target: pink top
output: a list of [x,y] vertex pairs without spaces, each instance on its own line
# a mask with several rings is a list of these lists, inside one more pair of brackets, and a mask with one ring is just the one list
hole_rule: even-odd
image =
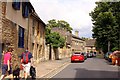
[[6,52],[4,55],[4,64],[7,64],[8,59],[11,63],[11,52]]

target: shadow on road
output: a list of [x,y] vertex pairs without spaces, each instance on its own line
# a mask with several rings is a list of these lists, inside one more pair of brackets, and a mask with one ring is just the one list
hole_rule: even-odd
[[106,60],[105,59],[105,63],[109,64],[107,65],[112,65],[112,62],[110,62]]
[[[76,71],[76,78],[102,78],[102,80],[107,80],[103,78],[114,78],[114,79],[117,78],[117,80],[118,80],[119,77],[120,79],[119,72],[115,71],[108,71],[94,70],[89,70],[83,68],[79,68],[75,69]],[[112,79],[108,79],[110,80]]]

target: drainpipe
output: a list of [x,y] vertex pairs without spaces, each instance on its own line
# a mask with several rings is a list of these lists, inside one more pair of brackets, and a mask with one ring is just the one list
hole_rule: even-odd
[[30,50],[31,49],[29,45],[29,35],[30,37],[29,33],[29,29],[30,25],[29,27],[30,17],[31,13],[29,13],[28,16],[28,26],[27,30],[28,28],[27,37],[27,48]]
[[29,44],[29,26],[30,28],[29,24],[30,20],[30,16],[32,13],[31,11],[31,14],[28,10],[28,26],[27,30],[28,28],[27,37],[27,47],[30,51],[30,47],[28,46]]
[[29,50],[28,46],[28,42],[29,36],[29,17],[30,17],[28,13],[28,25],[27,30],[28,28],[27,35],[27,47]]

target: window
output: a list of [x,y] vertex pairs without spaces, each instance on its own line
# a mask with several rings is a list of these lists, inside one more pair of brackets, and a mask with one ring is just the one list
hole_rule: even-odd
[[28,18],[29,12],[29,7],[27,2],[23,2],[22,5],[22,15],[24,18]]
[[20,25],[19,27],[19,31],[18,38],[18,47],[20,48],[24,48],[24,27],[23,29]]
[[34,43],[32,43],[32,52],[33,54],[34,47]]
[[12,5],[12,7],[16,10],[20,10],[20,1],[18,0],[13,0]]
[[33,18],[33,20],[32,24],[33,22],[32,27],[32,33],[34,36],[35,28],[35,20]]
[[40,31],[39,30],[39,24],[38,22],[37,30],[37,34],[38,36]]

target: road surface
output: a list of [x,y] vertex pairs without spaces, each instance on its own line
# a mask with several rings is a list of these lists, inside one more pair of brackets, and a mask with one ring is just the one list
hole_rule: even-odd
[[120,78],[120,73],[119,75],[120,71],[119,73],[119,67],[117,66],[110,65],[107,61],[103,59],[93,58],[88,58],[85,62],[81,63],[69,63],[69,65],[58,73],[51,78]]

